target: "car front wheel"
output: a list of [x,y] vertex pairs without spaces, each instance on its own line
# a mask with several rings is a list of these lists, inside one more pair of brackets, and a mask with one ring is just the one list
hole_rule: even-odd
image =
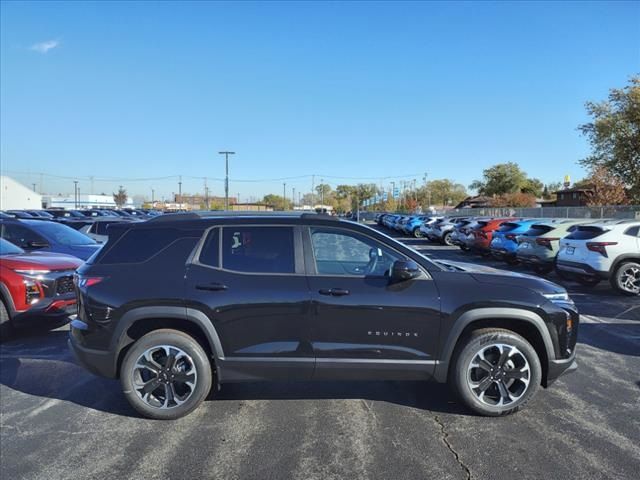
[[535,394],[541,382],[541,367],[539,358],[531,344],[518,334],[504,329],[482,329],[473,332],[457,347],[452,369],[452,385],[462,402],[470,409],[479,414],[487,416],[499,416],[514,413],[526,404]]
[[187,415],[198,407],[210,392],[212,381],[211,364],[205,351],[195,339],[188,335],[175,330],[164,329],[150,332],[136,341],[127,353],[122,364],[120,374],[123,391],[127,399],[136,411],[146,417],[156,419],[174,419]]
[[634,262],[625,262],[618,266],[615,273],[611,278],[611,283],[613,288],[622,293],[628,295],[640,295],[640,263]]

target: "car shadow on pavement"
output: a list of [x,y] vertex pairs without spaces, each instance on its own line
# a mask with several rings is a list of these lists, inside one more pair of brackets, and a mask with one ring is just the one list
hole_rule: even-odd
[[445,413],[461,415],[472,415],[469,411],[454,401],[454,397],[446,385],[429,382],[408,381],[404,382],[386,381],[309,381],[305,382],[259,382],[224,384],[219,392],[212,393],[207,400],[214,401],[249,400],[360,400],[390,403],[404,407],[408,407],[440,413]]

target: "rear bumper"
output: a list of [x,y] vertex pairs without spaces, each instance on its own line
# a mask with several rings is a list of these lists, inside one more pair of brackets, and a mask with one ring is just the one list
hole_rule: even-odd
[[588,264],[581,263],[577,262],[572,262],[564,260],[557,260],[557,268],[561,270],[573,273],[579,274],[599,277],[603,279],[609,279],[609,271],[598,271]]
[[83,367],[92,373],[99,376],[110,378],[117,378],[117,373],[116,358],[112,352],[108,351],[87,348],[81,345],[78,340],[77,327],[81,327],[86,324],[78,320],[73,320],[68,341],[68,344],[77,362]]

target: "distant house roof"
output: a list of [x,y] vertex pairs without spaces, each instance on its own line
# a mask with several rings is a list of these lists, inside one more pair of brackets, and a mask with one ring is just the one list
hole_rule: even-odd
[[480,195],[478,196],[468,197],[466,198],[456,206],[454,207],[455,209],[472,208],[476,208],[487,207],[491,205],[492,199],[493,198],[489,197]]
[[564,189],[553,192],[554,194],[567,193],[586,193],[593,192],[593,190],[589,188],[566,188],[568,189]]

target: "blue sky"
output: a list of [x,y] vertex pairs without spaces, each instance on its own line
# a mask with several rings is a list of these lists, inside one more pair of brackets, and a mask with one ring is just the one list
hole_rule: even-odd
[[[44,190],[53,193],[73,191],[72,177],[80,177],[83,191],[89,191],[87,176],[95,176],[94,191],[110,191],[123,183],[131,194],[167,196],[178,189],[176,175],[183,175],[183,192],[201,191],[205,175],[214,195],[223,193],[224,160],[216,153],[226,148],[238,152],[231,162],[231,193],[244,199],[282,190],[282,180],[265,180],[314,174],[334,185],[390,176],[450,178],[467,185],[495,162],[515,161],[531,175],[547,182],[560,180],[565,173],[580,178],[584,173],[576,162],[587,153],[587,144],[575,128],[587,119],[583,102],[606,98],[609,88],[625,86],[629,76],[640,71],[640,2],[404,3],[400,2],[300,3],[129,2],[1,3],[0,105],[0,157],[2,170],[28,183],[41,181],[36,172],[44,172]],[[287,179],[288,190],[310,191],[311,178]]]

